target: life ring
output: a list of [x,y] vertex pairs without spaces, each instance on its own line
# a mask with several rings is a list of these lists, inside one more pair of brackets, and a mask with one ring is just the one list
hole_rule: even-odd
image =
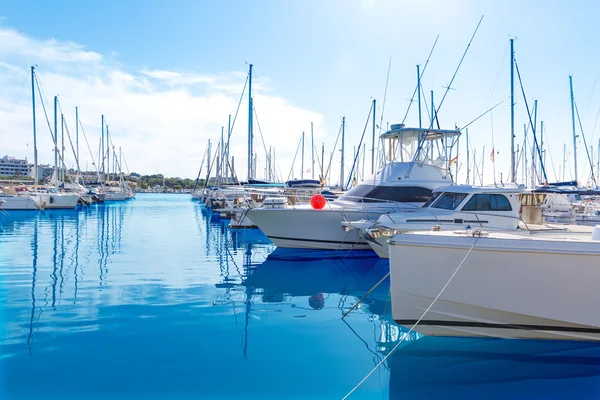
[[50,204],[53,204],[54,203],[54,199],[53,196],[50,196],[49,199]]

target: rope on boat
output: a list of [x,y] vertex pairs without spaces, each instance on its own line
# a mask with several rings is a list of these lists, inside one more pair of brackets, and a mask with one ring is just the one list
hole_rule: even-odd
[[389,272],[374,286],[349,310],[342,316],[342,319],[346,319],[344,318],[351,312],[367,297],[390,275],[390,272]]
[[481,236],[477,230],[472,233],[475,240],[469,249],[467,253],[454,272],[438,294],[413,326],[380,362],[348,393],[342,398],[342,400],[346,399],[354,393],[376,370],[386,361],[388,357],[394,353],[401,343],[405,340],[430,310],[443,293],[466,261]]

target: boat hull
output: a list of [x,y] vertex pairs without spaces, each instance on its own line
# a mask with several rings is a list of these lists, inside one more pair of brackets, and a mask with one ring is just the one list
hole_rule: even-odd
[[0,199],[4,201],[0,203],[0,210],[39,210],[34,197],[24,196],[1,196]]
[[[389,245],[393,315],[396,322],[426,335],[443,336],[485,336],[505,338],[600,340],[600,317],[596,306],[600,300],[597,284],[600,280],[600,242],[565,243],[551,240],[499,239],[435,235],[401,234],[394,237]],[[459,272],[452,276],[462,262]],[[441,291],[450,279],[448,286]]]
[[72,209],[76,207],[78,203],[79,199],[79,194],[47,193],[39,193],[35,195],[40,198],[44,205],[44,209]]
[[346,220],[352,220],[364,218],[375,220],[383,214],[383,210],[344,210],[335,208],[316,210],[309,207],[303,207],[272,209],[252,209],[248,211],[248,216],[265,234],[277,247],[288,248],[325,249],[336,250],[341,249],[348,250],[359,249],[364,250],[370,248],[367,242],[359,235],[357,229],[347,232],[342,229],[341,223]]

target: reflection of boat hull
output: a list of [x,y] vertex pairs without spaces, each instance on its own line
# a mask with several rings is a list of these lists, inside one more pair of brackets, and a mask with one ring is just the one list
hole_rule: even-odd
[[[374,256],[340,259],[318,258],[310,259],[299,257],[295,259],[275,257],[269,256],[264,262],[254,269],[246,279],[243,285],[263,289],[263,293],[270,295],[277,295],[286,294],[296,296],[311,296],[317,293],[336,293],[361,297],[365,294],[389,271],[388,263]],[[375,298],[387,302],[389,285],[384,283],[373,292],[365,304],[369,303]],[[278,249],[273,253],[277,253]]]
[[[393,315],[397,323],[409,328],[421,319],[415,330],[426,335],[451,336],[487,336],[513,338],[600,340],[600,322],[597,306],[599,299],[597,283],[600,279],[600,242],[586,241],[562,241],[543,238],[527,239],[517,235],[503,235],[490,233],[489,237],[476,237],[445,232],[431,232],[422,234],[398,234],[389,242]],[[459,264],[462,268],[454,275]],[[428,312],[422,317],[432,303]]]
[[480,398],[549,398],[596,398],[600,387],[600,345],[588,342],[562,341],[518,341],[503,339],[447,338],[437,337],[423,337],[397,350],[388,358],[387,364],[390,369],[390,400],[405,399],[414,395],[418,398],[459,398],[463,399]]

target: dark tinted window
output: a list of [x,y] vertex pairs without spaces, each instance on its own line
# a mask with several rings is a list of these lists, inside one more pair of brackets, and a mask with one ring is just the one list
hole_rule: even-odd
[[443,193],[439,198],[432,206],[433,208],[437,208],[450,210],[454,210],[465,198],[468,195],[464,193]]
[[433,193],[433,194],[426,203],[422,206],[423,208],[428,207],[443,193],[439,192],[436,192],[438,193]]
[[355,187],[342,196],[341,199],[350,201],[376,202],[379,200],[383,200],[401,202],[419,202],[424,203],[432,196],[432,190],[427,188],[411,186],[386,186],[360,185]]
[[477,194],[472,197],[465,206],[462,210],[467,211],[512,211],[512,208],[508,199],[504,195],[496,194]]

